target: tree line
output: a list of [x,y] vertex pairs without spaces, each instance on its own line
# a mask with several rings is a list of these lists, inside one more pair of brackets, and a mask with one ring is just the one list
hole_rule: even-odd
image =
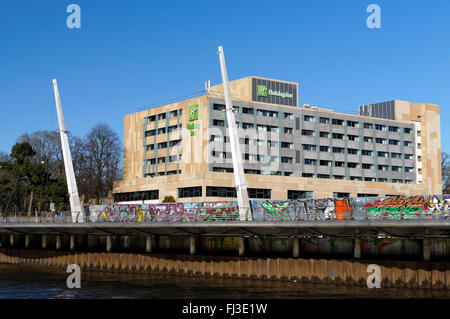
[[[70,210],[60,136],[58,131],[37,131],[30,134],[24,134],[18,138],[9,155],[4,152],[0,152],[0,214],[10,214],[14,212],[27,212],[28,216],[37,211],[49,211],[50,203],[54,203],[56,210]],[[111,198],[114,181],[121,178],[122,172],[121,164],[122,154],[121,142],[118,135],[105,123],[99,123],[92,128],[84,138],[69,134],[69,142],[80,199],[85,204],[100,204],[106,199]]]

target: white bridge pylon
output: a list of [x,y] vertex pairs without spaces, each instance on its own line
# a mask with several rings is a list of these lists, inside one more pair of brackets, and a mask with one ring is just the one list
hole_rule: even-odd
[[58,88],[56,79],[53,79],[53,85],[56,105],[59,125],[59,129],[60,135],[63,154],[64,164],[67,183],[72,217],[72,222],[83,222],[83,216],[78,192],[71,154],[69,145],[68,140],[67,132],[63,116]]

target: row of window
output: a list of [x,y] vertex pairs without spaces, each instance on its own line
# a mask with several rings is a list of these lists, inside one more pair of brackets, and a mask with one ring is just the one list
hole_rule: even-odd
[[[275,126],[265,125],[261,125],[257,124],[256,129],[259,131],[278,133],[280,132],[279,127]],[[252,123],[242,122],[243,123],[236,122],[237,126],[237,128],[248,129],[252,129],[256,126]],[[213,119],[213,126],[224,127],[225,125],[225,120],[223,120]],[[282,132],[286,134],[293,134],[293,128],[285,127],[284,127]]]
[[[163,149],[169,147],[174,147],[181,144],[181,139],[177,140],[173,140],[168,142],[161,142],[157,144],[156,143],[157,149]],[[155,144],[150,144],[146,146],[146,150],[148,151],[155,150]]]
[[168,156],[166,161],[166,157],[162,157],[149,159],[146,160],[146,165],[150,165],[166,163],[173,162],[181,161],[181,158],[182,154],[180,154],[176,155]]
[[170,133],[180,130],[181,130],[181,124],[177,124],[179,125],[173,125],[166,128],[167,127],[164,127],[147,131],[145,133],[145,137],[155,136],[156,135]]
[[[258,116],[262,116],[278,118],[279,116],[279,112],[275,111],[264,110],[260,109],[256,109],[257,114]],[[244,114],[248,114],[253,115],[254,113],[254,109],[252,108],[246,107],[242,107],[242,113]],[[225,105],[219,104],[214,104],[213,106],[213,110],[221,111],[225,111]],[[285,119],[293,119],[294,117],[293,113],[289,113],[285,112],[283,114],[282,112],[284,120]],[[237,106],[233,106],[234,111],[240,108]]]
[[[354,135],[345,135],[341,133],[332,133],[332,138],[335,139],[345,140],[345,136],[350,141],[359,141],[361,137]],[[391,139],[379,138],[375,138],[375,142],[378,144],[400,145],[400,140]],[[302,131],[302,135],[312,137],[316,135],[315,131],[303,129]],[[318,135],[322,138],[330,138],[330,132],[326,132],[320,131]],[[364,142],[373,143],[373,137],[368,137],[364,136]],[[406,147],[411,147],[413,142],[409,141],[403,141],[403,145]],[[421,149],[421,144],[418,144],[418,148]]]
[[114,196],[114,201],[117,202],[133,201],[152,200],[158,200],[159,198],[159,190],[153,190],[149,191],[134,192],[120,193],[115,193]]
[[[373,150],[363,150],[348,148],[347,149],[339,147],[333,147],[320,145],[319,148],[320,152],[330,152],[337,154],[345,154],[345,153],[353,155],[359,155],[360,153],[364,156],[373,156]],[[411,154],[404,154],[392,152],[391,153],[387,152],[378,151],[377,154],[378,157],[383,157],[388,158],[390,153],[392,158],[401,159],[402,157],[405,159],[412,159],[413,155]],[[306,151],[317,151],[317,145],[307,144],[302,144],[302,149]],[[421,156],[418,156],[418,160],[421,161]],[[347,150],[347,152],[344,151]]]
[[[236,189],[232,187],[218,187],[206,186],[206,196],[211,197],[237,197],[236,193]],[[178,188],[178,198],[197,197],[202,197],[202,189],[201,185],[196,187],[192,187]],[[249,199],[271,199],[271,190],[269,189],[251,188],[247,188]]]
[[164,170],[163,172],[149,173],[145,174],[145,177],[149,177],[164,176],[171,175],[180,174],[183,172],[180,170],[172,170],[165,172]]
[[[304,165],[317,165],[318,162],[320,166],[327,166],[331,168],[333,161],[327,160],[308,159],[304,159]],[[374,164],[364,163],[346,162],[348,168],[359,168],[373,170],[374,168]],[[412,167],[391,166],[391,171],[402,172],[402,171],[407,172],[414,172],[414,168]],[[345,162],[339,161],[334,161],[334,168],[335,167],[345,167]],[[378,170],[387,171],[389,170],[389,165],[377,165]],[[419,169],[419,174],[421,174],[421,169]]]
[[181,116],[182,112],[182,109],[178,109],[180,110],[175,110],[167,112],[154,115],[150,116],[145,118],[145,122],[152,122],[156,120],[156,119],[161,120],[177,116]]
[[[225,167],[213,167],[212,170],[214,172],[218,172],[233,173],[234,171],[234,169],[233,168]],[[276,172],[272,172],[269,174],[265,174],[268,175],[287,176],[293,176],[293,172],[287,172],[289,171],[282,172],[278,171]],[[253,169],[244,169],[244,173],[247,174],[254,174],[261,175],[262,173],[262,171],[261,170]]]
[[[347,120],[347,121],[340,119],[332,119],[331,121],[332,125],[343,126],[346,121],[347,126],[350,127],[359,128],[362,123],[354,121]],[[375,127],[376,130],[385,131],[387,126],[381,124],[363,123],[363,127],[366,129],[372,129]],[[314,116],[304,115],[304,122],[314,122],[316,121]],[[393,132],[400,133],[400,128],[396,126],[388,126],[388,131]],[[319,119],[319,123],[324,124],[330,124],[330,118],[320,117]],[[403,128],[403,132],[406,134],[411,134],[411,128]]]
[[[343,180],[347,179],[346,177],[342,175],[336,175],[318,174],[316,175],[312,173],[302,173],[302,177],[311,178],[317,178],[332,179]],[[358,181],[369,181],[376,182],[374,181],[383,182],[388,182],[388,178],[379,178],[377,179],[373,177],[364,177],[364,179],[360,176],[350,176],[347,180]],[[407,180],[403,181],[402,179],[393,179],[392,178],[391,183],[402,183],[413,184],[412,180]]]
[[[266,157],[266,155],[251,154],[246,153],[241,155],[243,160],[254,161],[263,161]],[[230,152],[226,152],[212,151],[211,156],[218,158],[232,158],[232,154]],[[281,162],[284,163],[293,163],[293,158],[291,157],[286,157],[282,156],[281,158]],[[270,162],[280,162],[280,157],[278,156],[270,156]]]

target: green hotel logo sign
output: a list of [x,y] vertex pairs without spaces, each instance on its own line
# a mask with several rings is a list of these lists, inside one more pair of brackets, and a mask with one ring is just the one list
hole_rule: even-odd
[[273,96],[278,96],[282,98],[293,98],[293,94],[287,92],[283,92],[276,90],[268,89],[267,86],[263,85],[257,85],[257,96],[260,97],[267,97],[268,95]]
[[[199,106],[200,105],[197,104],[189,106],[189,122],[194,121],[199,119]],[[200,128],[200,124],[192,123],[188,123],[186,128],[190,131],[190,135],[193,136],[195,135],[195,130]]]
[[199,105],[197,104],[193,105],[192,104],[189,108],[189,121],[191,121],[198,120],[199,114]]
[[263,97],[267,97],[268,89],[267,91],[267,86],[263,85],[258,85],[257,88],[257,96]]

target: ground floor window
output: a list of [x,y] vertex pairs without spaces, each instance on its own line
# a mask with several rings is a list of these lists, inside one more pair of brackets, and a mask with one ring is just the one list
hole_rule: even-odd
[[249,198],[258,199],[271,199],[271,190],[269,189],[250,188],[248,188],[248,189],[248,196]]
[[178,188],[178,198],[197,197],[201,197],[202,195],[202,187],[200,186],[196,186],[198,187],[190,187],[182,188]]
[[236,198],[237,196],[236,189],[233,187],[217,187],[207,186],[206,189],[206,196],[209,197],[229,197]]
[[157,200],[159,197],[159,190],[153,190],[149,191],[134,192],[120,193],[115,193],[114,196],[114,201],[117,202],[135,201],[152,200]]
[[288,199],[291,200],[304,199],[309,198],[313,198],[313,192],[311,191],[292,190],[291,190],[288,190]]

